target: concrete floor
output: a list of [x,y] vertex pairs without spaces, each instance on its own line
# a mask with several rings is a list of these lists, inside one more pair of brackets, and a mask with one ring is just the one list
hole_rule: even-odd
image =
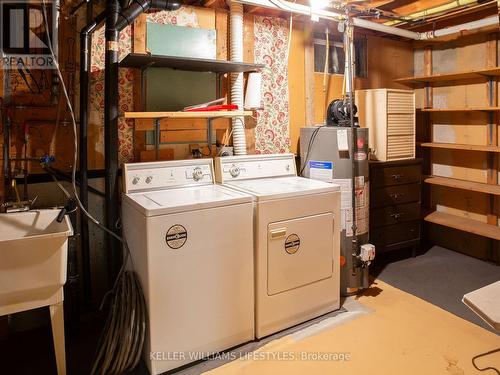
[[[441,248],[435,247],[416,258],[389,259],[379,263],[373,268],[373,272],[379,279],[479,325],[484,326],[482,322],[460,302],[461,296],[469,291],[500,279],[500,267]],[[343,310],[326,315],[279,333],[257,342],[252,342],[231,350],[239,357],[256,350],[266,350],[277,345],[288,345],[292,343],[313,342],[328,332],[333,337],[352,323],[353,318],[361,321],[375,317],[372,325],[364,327],[355,324],[347,331],[358,338],[358,346],[367,344],[361,339],[365,334],[378,332],[385,320],[370,312],[382,309],[383,314],[396,313],[402,302],[391,307],[397,300],[406,301],[409,307],[423,308],[428,316],[428,324],[434,324],[435,319],[451,321],[450,332],[442,331],[443,336],[457,331],[463,334],[460,339],[470,341],[463,332],[473,332],[478,338],[487,333],[485,343],[491,342],[491,333],[430,305],[405,293],[398,294],[389,287],[387,293],[379,293],[377,285],[364,300],[348,300]],[[10,375],[43,374],[56,374],[49,325],[34,330],[12,333],[5,339],[0,339],[0,356],[3,370]],[[84,317],[80,331],[67,333],[68,374],[88,374],[93,353],[103,322],[101,317]],[[219,368],[222,374],[227,374],[226,366],[236,370],[234,363],[224,366],[229,361],[220,358],[210,361],[203,361],[177,371],[179,375],[192,375]],[[142,363],[132,374],[142,375],[148,372]],[[420,319],[416,311],[409,309],[399,313],[412,316],[416,314],[417,324]],[[380,345],[377,338],[372,337],[368,349]],[[464,348],[459,354],[467,359],[471,352]],[[316,343],[325,351],[331,349],[330,344]],[[383,305],[388,303],[388,308],[377,306],[378,300]],[[249,369],[256,369],[253,363],[247,364]],[[498,339],[496,346],[500,346],[499,336],[492,336]],[[425,337],[427,333],[423,331],[419,333]],[[423,344],[423,349],[431,344]],[[332,338],[333,344],[338,340]],[[454,343],[450,338],[447,342]],[[475,347],[476,352],[481,348]],[[391,319],[398,319],[397,315]]]

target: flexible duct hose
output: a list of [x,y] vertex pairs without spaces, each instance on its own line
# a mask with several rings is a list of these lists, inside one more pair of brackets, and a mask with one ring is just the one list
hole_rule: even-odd
[[[230,61],[241,62],[243,61],[243,5],[232,1],[230,3]],[[234,155],[246,155],[246,146],[245,125],[243,117],[237,117],[232,120],[233,139]],[[233,73],[231,76],[231,103],[238,106],[238,110],[243,110],[244,104],[243,105],[244,92],[243,73]]]

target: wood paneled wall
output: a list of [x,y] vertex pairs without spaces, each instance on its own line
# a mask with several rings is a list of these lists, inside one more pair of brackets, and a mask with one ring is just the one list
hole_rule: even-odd
[[[312,41],[311,23],[296,23],[293,28],[292,41],[289,62],[290,120],[291,152],[297,152],[298,143],[301,126],[323,123],[327,105],[333,100],[341,97],[342,91],[343,75],[327,75],[326,86],[323,86],[323,73],[314,73],[314,59]],[[355,89],[384,88],[397,88],[404,89],[408,87],[394,82],[394,79],[412,75],[413,71],[413,48],[410,42],[401,41],[368,35],[359,34],[358,37],[367,37],[367,78],[355,78]]]

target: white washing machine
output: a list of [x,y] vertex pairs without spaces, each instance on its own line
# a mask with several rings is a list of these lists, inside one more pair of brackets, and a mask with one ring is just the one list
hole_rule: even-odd
[[340,300],[339,267],[340,249],[340,186],[310,179],[297,177],[294,154],[277,154],[275,155],[249,155],[217,158],[215,162],[217,182],[234,189],[254,196],[254,229],[256,296],[256,337],[260,338],[339,308]]
[[252,196],[214,184],[213,164],[211,159],[124,164],[124,191],[122,204],[123,230],[131,252],[134,268],[140,277],[147,305],[149,321],[144,352],[144,358],[151,373],[155,375],[200,359],[205,356],[254,339],[253,215]]

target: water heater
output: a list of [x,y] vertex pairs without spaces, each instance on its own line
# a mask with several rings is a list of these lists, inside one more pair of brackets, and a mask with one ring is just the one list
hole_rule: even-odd
[[[368,245],[369,213],[369,177],[368,154],[368,129],[356,127],[316,125],[318,126],[301,127],[300,140],[301,172],[302,176],[334,183],[341,186],[341,291],[342,295],[351,295],[369,286],[368,275],[368,266],[374,255],[374,248]],[[354,215],[356,226],[356,236],[353,235],[353,217]],[[353,215],[353,196],[355,196],[355,211]],[[353,246],[354,239],[357,243]],[[354,194],[352,190],[354,184]]]

